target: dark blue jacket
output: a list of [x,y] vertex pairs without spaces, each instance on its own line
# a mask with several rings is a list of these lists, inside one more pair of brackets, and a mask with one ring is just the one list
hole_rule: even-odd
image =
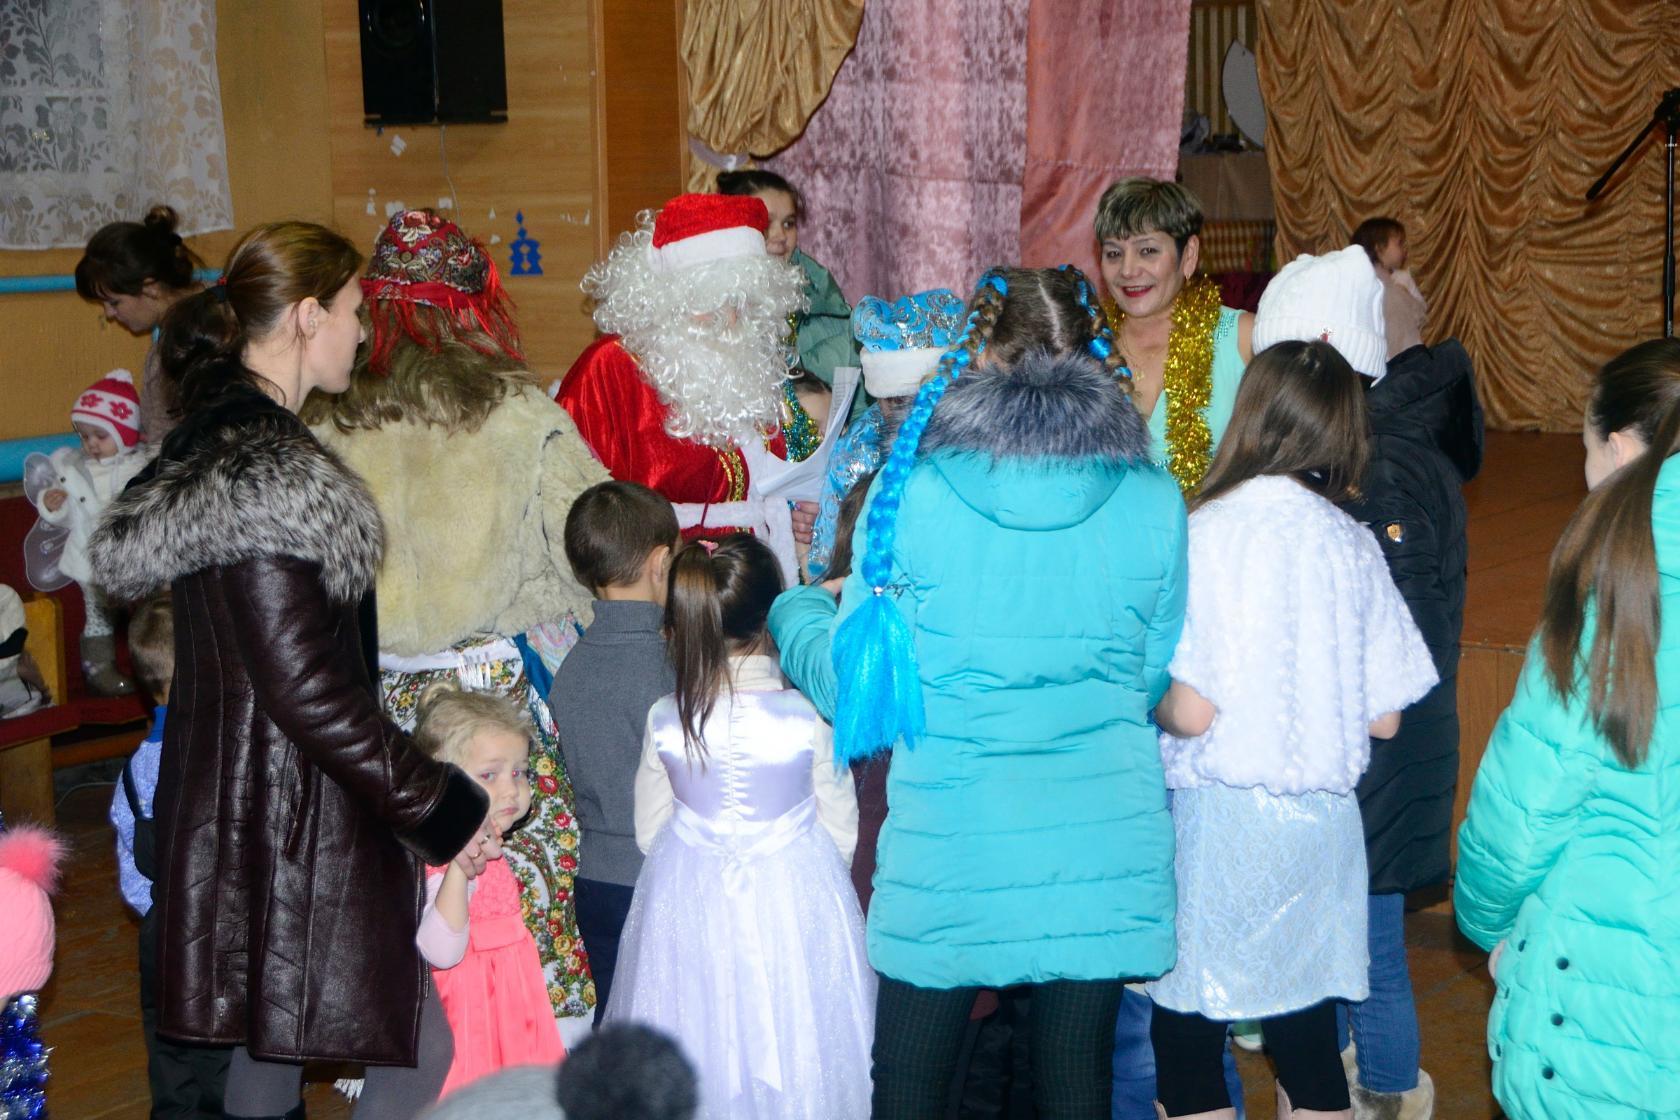
[[1347,505],[1348,512],[1370,527],[1382,547],[1392,575],[1432,653],[1441,680],[1435,689],[1404,712],[1400,733],[1389,741],[1373,741],[1371,762],[1357,789],[1364,822],[1372,893],[1405,892],[1446,881],[1450,873],[1449,839],[1458,768],[1457,670],[1466,585],[1467,513],[1461,487],[1479,471],[1483,446],[1483,419],[1469,356],[1457,339],[1432,347],[1416,346],[1390,360],[1387,375],[1366,393],[1373,431],[1372,457],[1360,499]]

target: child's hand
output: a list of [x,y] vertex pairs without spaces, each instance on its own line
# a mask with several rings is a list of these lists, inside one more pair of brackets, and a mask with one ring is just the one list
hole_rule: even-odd
[[817,503],[805,501],[795,502],[791,514],[793,533],[796,543],[807,546],[812,542],[814,526],[819,512]]
[[68,496],[65,490],[59,488],[47,489],[42,494],[42,502],[47,512],[55,514],[65,502]]
[[477,878],[485,869],[489,862],[501,856],[501,843],[492,823],[487,816],[479,831],[456,856],[453,861],[468,880]]

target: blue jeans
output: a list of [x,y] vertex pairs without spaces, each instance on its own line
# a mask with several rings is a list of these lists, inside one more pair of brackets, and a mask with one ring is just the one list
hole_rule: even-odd
[[[1147,996],[1127,988],[1124,992],[1116,1023],[1113,1067],[1112,1120],[1156,1120],[1156,1067],[1150,1032],[1153,1004]],[[1244,1116],[1242,1083],[1236,1069],[1235,1061],[1227,1045],[1224,1055],[1224,1067],[1227,1090],[1239,1120]]]
[[1356,1043],[1359,1084],[1370,1092],[1401,1093],[1417,1086],[1420,1051],[1419,1031],[1404,942],[1404,895],[1399,893],[1369,895],[1369,996],[1365,1001],[1341,1005],[1338,1015],[1338,1045],[1345,1050],[1350,1026]]

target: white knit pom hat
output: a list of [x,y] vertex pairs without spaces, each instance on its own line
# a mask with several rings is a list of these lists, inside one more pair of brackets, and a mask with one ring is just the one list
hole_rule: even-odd
[[1364,250],[1356,245],[1319,256],[1302,254],[1277,273],[1261,296],[1253,328],[1252,343],[1255,354],[1280,341],[1329,341],[1357,372],[1380,380],[1386,372],[1387,341],[1383,310],[1384,288]]

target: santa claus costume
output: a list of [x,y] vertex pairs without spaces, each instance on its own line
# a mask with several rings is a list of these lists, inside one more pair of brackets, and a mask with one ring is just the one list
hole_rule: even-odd
[[682,195],[670,201],[655,215],[644,213],[637,229],[623,235],[608,257],[588,272],[582,287],[596,302],[594,319],[605,335],[583,351],[560,384],[556,398],[575,420],[580,433],[613,477],[650,486],[673,502],[686,536],[719,536],[745,528],[765,537],[792,582],[797,572],[787,502],[764,494],[763,483],[785,466],[786,443],[781,431],[783,383],[788,377],[787,318],[804,307],[804,278],[797,268],[769,256],[764,245],[769,212],[756,196]]

